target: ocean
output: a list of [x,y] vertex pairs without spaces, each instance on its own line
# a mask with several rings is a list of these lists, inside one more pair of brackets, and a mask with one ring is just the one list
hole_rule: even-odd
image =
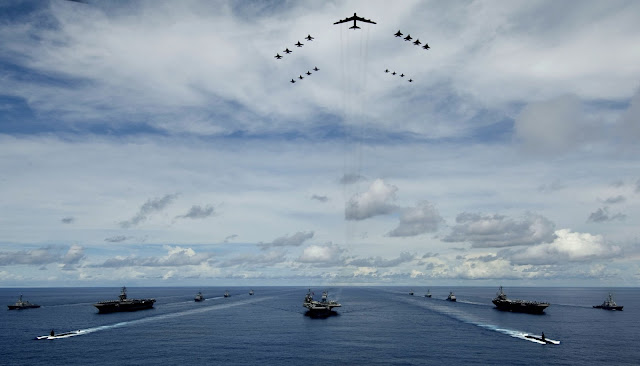
[[[423,297],[428,288],[413,287],[415,295],[409,295],[410,287],[328,287],[311,288],[318,300],[323,290],[329,290],[329,298],[339,301],[338,315],[319,319],[305,316],[302,303],[307,287],[255,287],[255,295],[249,296],[249,288],[239,287],[164,287],[128,288],[129,298],[153,298],[157,300],[154,308],[130,313],[99,314],[93,303],[117,298],[120,288],[0,288],[0,298],[5,305],[14,304],[21,293],[25,300],[42,305],[37,309],[0,311],[0,365],[164,365],[199,364],[224,365],[407,365],[640,365],[640,291],[635,288],[615,288],[613,292],[617,303],[624,306],[624,311],[609,311],[591,308],[603,302],[610,289],[602,288],[575,288],[505,287],[507,297],[550,302],[551,306],[541,315],[501,312],[490,303],[498,287],[431,287],[432,298]],[[81,330],[81,335],[56,340],[35,340],[36,336],[47,335],[53,329],[58,333]],[[527,340],[523,335],[527,333],[539,335],[543,332],[550,339],[561,341],[559,345],[543,345]],[[207,300],[198,303],[192,299],[201,290]],[[458,302],[445,301],[450,290],[456,294]],[[223,298],[226,289],[232,296]]]

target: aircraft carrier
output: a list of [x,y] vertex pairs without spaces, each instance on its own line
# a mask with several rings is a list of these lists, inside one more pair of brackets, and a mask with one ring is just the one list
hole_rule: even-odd
[[94,305],[100,313],[127,312],[148,309],[152,308],[156,300],[154,299],[128,299],[126,292],[126,287],[122,287],[121,292],[118,300],[104,301],[96,303]]
[[496,297],[492,301],[499,310],[506,311],[527,313],[534,314],[542,314],[544,311],[550,304],[545,302],[541,302],[522,300],[517,299],[513,300],[508,299],[506,295],[503,290],[501,285]]

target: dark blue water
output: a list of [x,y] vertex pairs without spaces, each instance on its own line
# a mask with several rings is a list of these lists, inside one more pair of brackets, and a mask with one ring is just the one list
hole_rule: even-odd
[[[274,287],[254,288],[255,296],[248,296],[249,288],[228,288],[232,296],[226,299],[222,296],[227,288],[206,288],[129,288],[129,298],[155,297],[157,301],[154,309],[128,313],[98,314],[92,302],[117,298],[119,288],[74,288],[0,289],[0,295],[3,305],[14,303],[21,292],[25,299],[43,306],[38,309],[16,311],[0,310],[0,363],[10,365],[62,364],[67,365],[173,365],[189,363],[205,364],[322,365],[426,365],[493,364],[516,365],[637,365],[640,359],[638,343],[640,339],[640,290],[633,288],[619,288],[614,291],[616,301],[626,307],[622,313],[593,309],[592,305],[602,303],[609,290],[596,288],[505,288],[508,297],[549,301],[551,305],[543,316],[496,311],[491,303],[497,289],[481,287],[431,288],[433,299],[422,297],[427,290],[415,288],[415,296],[409,296],[409,287],[328,288],[331,297],[343,303],[338,316],[321,319],[307,318],[301,305],[306,288]],[[52,328],[59,332],[83,330],[83,335],[57,340],[33,340],[36,336],[48,334]],[[547,337],[562,342],[556,346],[536,344],[522,338],[523,333],[539,334],[544,331]],[[192,300],[199,289],[208,299],[198,304]],[[456,303],[444,301],[450,289],[459,297]],[[317,296],[323,288],[315,288]]]

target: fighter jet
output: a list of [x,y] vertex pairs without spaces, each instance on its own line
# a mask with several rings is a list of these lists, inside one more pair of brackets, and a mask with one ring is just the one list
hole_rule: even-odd
[[319,71],[319,68],[315,67],[314,66],[314,71]]
[[368,23],[373,24],[378,24],[368,19],[366,19],[362,17],[357,16],[357,15],[354,11],[354,15],[350,17],[340,20],[334,23],[334,25],[348,22],[353,20],[353,22],[354,22],[352,27],[349,27],[349,29],[359,29],[361,28],[356,25],[356,21],[359,21]]
[[302,47],[304,45],[298,41],[295,45],[298,47]]
[[304,79],[304,78],[301,74],[299,77],[300,80]]
[[292,78],[290,82],[292,83],[294,83],[297,82],[293,79]]
[[408,36],[404,38],[405,41],[409,41],[413,39],[412,38],[410,35],[406,35]]
[[410,82],[413,82],[413,80],[411,79],[407,80]]
[[288,54],[291,53],[293,52],[291,51],[290,51],[287,47],[283,52]]
[[395,70],[393,73],[392,71],[392,75],[396,75],[396,74]]
[[313,74],[309,71],[308,70],[306,74],[308,75],[310,75]]
[[406,75],[402,74],[401,73],[400,77],[404,77]]
[[311,36],[310,35],[310,34],[306,37],[305,38],[309,41],[311,41],[315,38]]
[[418,40],[420,39],[418,39],[412,43],[415,45],[419,45],[422,43]]
[[396,38],[397,37],[401,37],[403,35],[400,30],[398,32],[394,34]]
[[386,68],[385,73],[389,73],[389,70],[387,69]]
[[280,56],[278,52],[276,56],[274,56],[274,58],[279,59],[283,58],[282,57],[281,54]]
[[426,42],[424,46],[421,47],[424,49],[428,50],[430,48],[428,44]]

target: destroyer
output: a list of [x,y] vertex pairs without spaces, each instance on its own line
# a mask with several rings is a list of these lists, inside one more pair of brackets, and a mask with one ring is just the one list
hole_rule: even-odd
[[194,297],[195,302],[199,302],[204,301],[204,297],[202,293],[200,292],[198,292],[195,297],[195,299]]
[[621,311],[623,310],[623,306],[619,305],[616,304],[611,293],[609,293],[608,298],[600,305],[594,305],[593,308],[596,308],[608,310],[617,310]]
[[509,300],[503,290],[502,286],[500,286],[496,297],[492,301],[499,310],[506,311],[518,312],[534,314],[542,314],[544,311],[550,304],[545,302],[541,302],[522,300]]
[[456,302],[456,299],[457,301],[455,294],[453,292],[449,292],[451,293],[449,294],[446,300],[454,302]]
[[41,306],[40,305],[29,303],[31,302],[22,299],[22,295],[21,295],[16,303],[12,305],[8,305],[8,309],[11,310],[18,310],[32,308],[38,308]]
[[99,313],[104,313],[121,312],[134,311],[148,309],[152,308],[156,300],[154,299],[127,299],[126,287],[122,287],[121,292],[119,296],[119,300],[105,301],[97,303],[93,305],[99,310]]
[[302,306],[308,309],[306,315],[313,317],[320,317],[334,315],[338,314],[332,309],[337,307],[341,307],[341,304],[333,300],[328,300],[328,292],[324,291],[322,295],[321,301],[317,301],[313,299],[313,294],[310,289],[306,295]]

